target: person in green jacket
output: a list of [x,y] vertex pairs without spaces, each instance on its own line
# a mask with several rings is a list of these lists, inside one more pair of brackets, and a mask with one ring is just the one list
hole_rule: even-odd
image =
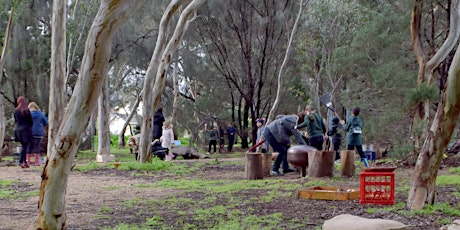
[[361,160],[365,165],[365,167],[369,167],[369,164],[365,155],[362,148],[362,129],[363,123],[360,117],[359,116],[360,112],[360,108],[358,107],[354,107],[352,111],[352,115],[350,119],[347,121],[341,120],[340,122],[343,126],[344,131],[345,130],[346,134],[346,138],[347,150],[352,150],[356,149],[361,158]]
[[321,117],[315,110],[311,105],[307,105],[304,113],[305,117],[304,122],[298,125],[297,125],[296,129],[300,129],[306,127],[307,127],[309,145],[316,148],[316,149],[321,150],[323,149],[324,137],[325,132],[326,134],[326,127]]

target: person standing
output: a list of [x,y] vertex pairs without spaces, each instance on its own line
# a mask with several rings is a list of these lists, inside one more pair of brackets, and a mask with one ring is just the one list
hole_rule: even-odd
[[[296,171],[289,168],[289,164],[287,160],[287,151],[290,146],[290,137],[293,136],[295,137],[297,143],[301,145],[306,145],[306,143],[302,137],[302,134],[295,128],[300,117],[296,115],[280,115],[273,121],[269,123],[266,127],[263,135],[265,140],[269,143],[267,144],[272,147],[274,152],[279,152],[275,159],[272,168],[271,175],[276,176],[280,176],[286,173]],[[283,169],[283,174],[278,170],[281,166]]]
[[225,131],[223,126],[221,126],[223,125],[219,126],[219,133],[218,131],[219,139],[219,152],[222,152],[223,149],[225,144],[224,135]]
[[217,129],[213,126],[211,126],[211,129],[207,129],[207,124],[205,124],[205,129],[208,140],[208,150],[207,154],[210,154],[211,152],[211,150],[212,146],[214,150],[214,154],[216,154],[217,142],[218,134]]
[[[263,134],[265,130],[266,126],[264,124],[266,119],[260,118],[258,119],[256,124],[258,128],[257,133],[257,137],[256,144],[258,144],[263,138]],[[262,153],[267,153],[268,148],[267,143],[263,143],[258,147]]]
[[358,107],[354,107],[352,111],[352,114],[351,118],[346,121],[342,120],[340,122],[343,126],[343,128],[346,132],[346,136],[347,150],[352,150],[356,149],[361,158],[361,161],[364,163],[365,167],[369,167],[369,164],[365,155],[362,148],[362,128],[363,124],[362,120],[359,116],[360,112],[360,108]]
[[14,131],[15,137],[15,141],[21,143],[21,150],[19,162],[19,166],[22,168],[27,168],[31,166],[26,162],[26,154],[28,150],[28,146],[32,141],[32,132],[33,120],[30,111],[28,107],[27,99],[21,95],[17,100],[17,105],[14,111],[15,128]]
[[162,135],[162,128],[164,121],[165,123],[165,118],[162,111],[162,107],[158,108],[154,115],[153,124],[153,133],[152,140],[154,140],[159,139]]
[[28,106],[29,110],[30,110],[33,121],[32,132],[32,142],[29,146],[28,153],[26,157],[26,162],[27,160],[28,165],[30,165],[30,159],[32,154],[34,154],[34,166],[40,166],[39,160],[40,156],[40,144],[45,134],[45,127],[48,126],[48,121],[45,115],[40,109],[38,105],[34,102],[30,102]]
[[304,127],[307,127],[309,145],[319,150],[323,150],[324,136],[326,132],[326,127],[321,117],[315,110],[311,105],[307,105],[304,114],[305,114],[305,118],[304,122],[295,128],[300,129]]
[[226,130],[227,135],[228,139],[228,143],[227,148],[228,152],[232,152],[233,144],[235,143],[236,129],[235,127],[234,127],[232,122],[230,122]]
[[333,147],[333,149],[336,153],[336,160],[340,159],[340,156],[339,149],[342,142],[342,135],[340,134],[338,129],[340,125],[340,120],[338,117],[334,116],[332,119],[332,123],[331,128],[327,133],[328,138],[332,138],[331,143],[332,141]]
[[163,123],[162,132],[162,136],[160,137],[161,147],[165,149],[166,151],[166,160],[164,161],[169,161],[173,159],[174,157],[174,155],[170,152],[172,145],[174,141],[174,135],[172,127],[167,121],[164,121]]

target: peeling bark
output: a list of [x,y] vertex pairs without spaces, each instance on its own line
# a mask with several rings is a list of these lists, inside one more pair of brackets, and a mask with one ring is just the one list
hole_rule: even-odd
[[107,75],[108,64],[112,43],[112,39],[115,34],[122,25],[131,15],[145,0],[132,0],[128,1],[108,0],[102,0],[97,14],[89,31],[79,75],[75,88],[62,120],[62,124],[59,129],[51,145],[51,152],[48,153],[48,160],[43,171],[38,206],[38,215],[36,219],[29,228],[32,229],[64,229],[66,225],[66,205],[65,198],[69,174],[72,167],[74,158],[81,140],[81,136],[84,132],[88,124],[91,115],[96,107],[97,101],[102,89],[103,80]]

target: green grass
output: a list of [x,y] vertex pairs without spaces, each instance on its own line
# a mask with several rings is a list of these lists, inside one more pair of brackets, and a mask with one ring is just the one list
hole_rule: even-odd
[[460,175],[441,175],[436,178],[436,185],[455,185],[459,186],[460,184]]

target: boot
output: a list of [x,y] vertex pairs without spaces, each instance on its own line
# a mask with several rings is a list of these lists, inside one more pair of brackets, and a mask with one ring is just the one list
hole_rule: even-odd
[[367,158],[361,158],[361,159],[363,162],[366,168],[370,166],[369,165]]
[[26,166],[27,168],[30,167],[30,162],[31,154],[26,154]]
[[40,154],[36,153],[34,155],[34,166],[40,166]]

